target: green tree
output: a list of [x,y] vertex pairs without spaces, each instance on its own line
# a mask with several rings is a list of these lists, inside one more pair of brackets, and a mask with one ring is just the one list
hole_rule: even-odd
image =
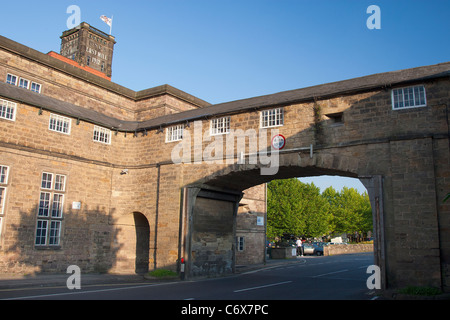
[[267,234],[268,238],[273,239],[288,234],[296,236],[306,236],[308,237],[321,236],[329,231],[329,206],[326,200],[321,197],[320,193],[320,189],[313,184],[304,184],[295,178],[283,180],[274,180],[268,184],[268,198],[267,213],[268,219]]
[[357,232],[360,234],[373,230],[372,213],[369,197],[366,192],[364,194],[360,195],[356,189],[344,187],[339,193],[331,187],[328,187],[322,195],[326,199],[330,206],[330,211],[332,216],[331,227],[334,233],[348,233],[353,234]]

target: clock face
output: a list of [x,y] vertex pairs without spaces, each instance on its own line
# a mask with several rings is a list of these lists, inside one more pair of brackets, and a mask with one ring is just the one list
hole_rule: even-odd
[[272,148],[277,149],[275,150],[280,150],[284,148],[286,143],[286,139],[283,135],[279,134],[277,135],[275,135],[272,139]]

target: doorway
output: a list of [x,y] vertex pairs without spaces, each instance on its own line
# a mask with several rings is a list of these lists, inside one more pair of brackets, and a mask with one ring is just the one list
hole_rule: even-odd
[[138,274],[143,274],[149,272],[149,251],[150,233],[150,229],[148,221],[146,217],[142,214],[138,212],[133,213],[136,236],[135,264],[135,272]]

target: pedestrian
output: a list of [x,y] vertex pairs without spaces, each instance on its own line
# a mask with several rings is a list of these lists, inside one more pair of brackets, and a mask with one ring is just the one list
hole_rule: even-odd
[[297,256],[303,256],[303,248],[302,241],[299,237],[296,242],[297,246]]

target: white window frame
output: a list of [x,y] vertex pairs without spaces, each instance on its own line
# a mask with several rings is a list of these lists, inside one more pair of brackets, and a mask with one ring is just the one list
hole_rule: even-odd
[[31,82],[30,90],[33,92],[38,93],[40,94],[41,92],[42,87],[41,84],[40,84],[36,82]]
[[3,119],[11,121],[15,121],[16,119],[17,104],[13,102],[2,99],[0,99],[0,118]]
[[[51,190],[53,185],[53,173],[43,172],[41,178],[41,189],[47,190]],[[44,185],[45,182],[45,187]]]
[[2,230],[2,225],[4,220],[5,208],[7,192],[8,179],[10,170],[9,166],[1,165],[0,166],[0,236],[1,238]]
[[65,197],[65,191],[67,176],[65,175],[43,172],[41,176],[40,194],[38,207],[35,240],[35,246],[47,246],[51,247],[60,245],[64,203]]
[[53,193],[53,195],[51,205],[51,218],[57,218],[61,219],[63,214],[64,196],[64,194],[57,193]]
[[56,132],[62,133],[68,135],[70,135],[71,129],[71,119],[66,117],[55,114],[50,114],[49,125],[49,130]]
[[4,211],[6,199],[7,187],[5,186],[0,186],[0,217],[4,215]]
[[169,142],[181,141],[183,139],[184,125],[175,125],[177,126],[172,126],[167,128],[166,131],[166,143]]
[[229,115],[228,117],[224,117],[212,119],[210,122],[210,135],[212,136],[225,134],[229,134],[231,129],[231,118]]
[[279,127],[284,125],[284,108],[273,108],[275,109],[270,109],[264,110],[260,112],[260,128],[266,128]]
[[[8,181],[9,173],[9,166],[1,165],[0,166],[0,184],[5,185],[7,185]],[[6,173],[3,172],[7,171],[6,172]]]
[[[60,245],[60,241],[62,221],[54,220],[50,220],[50,224],[48,241],[48,245],[51,246],[58,246]],[[58,227],[55,228],[56,224]]]
[[412,108],[425,107],[427,106],[426,90],[424,85],[415,85],[417,86],[412,86],[393,89],[391,93],[392,109],[395,110],[399,110]]
[[[0,191],[1,189],[0,196],[0,216],[4,216],[4,211],[6,200],[7,189],[9,172],[9,168],[8,166],[0,165]],[[0,227],[0,233],[1,231],[1,225]]]
[[55,177],[54,190],[61,192],[64,192],[65,190],[66,176],[64,175],[56,174]]
[[111,130],[98,126],[94,126],[93,141],[98,142],[109,145],[111,144]]
[[[36,226],[35,245],[38,246],[45,246],[47,245],[47,241],[48,225],[49,220],[38,219],[37,222]],[[45,224],[45,227],[42,226]],[[44,233],[44,235],[41,234]],[[39,238],[39,242],[38,240]]]
[[[16,86],[17,86],[18,82],[18,76],[8,73],[7,72],[6,83]],[[14,81],[11,80],[14,79]]]
[[50,216],[51,202],[51,192],[42,192],[41,190],[40,195],[38,210],[38,217],[44,217],[48,218]]
[[[19,78],[18,87],[23,88],[28,90],[30,87],[30,80],[23,78]],[[26,82],[26,85],[23,84]]]

